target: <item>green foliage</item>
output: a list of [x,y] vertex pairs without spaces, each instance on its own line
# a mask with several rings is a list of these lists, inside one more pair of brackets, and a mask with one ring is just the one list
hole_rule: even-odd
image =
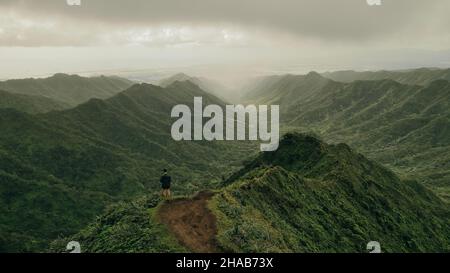
[[[89,79],[59,74],[47,79],[0,82],[0,88],[13,92],[45,96],[74,105],[85,102],[70,110],[33,115],[10,109],[0,109],[0,252],[29,252],[44,251],[52,240],[51,252],[64,252],[66,244],[72,240],[80,241],[83,252],[186,252],[156,219],[159,200],[153,193],[159,188],[159,176],[162,168],[168,168],[174,181],[173,190],[178,194],[191,194],[202,189],[216,189],[218,193],[209,204],[218,220],[220,248],[236,252],[365,252],[367,241],[378,240],[386,252],[449,252],[450,225],[448,205],[420,184],[405,178],[413,177],[430,186],[442,197],[450,196],[449,101],[450,83],[444,80],[433,81],[427,86],[404,85],[392,80],[366,81],[343,83],[332,81],[314,72],[304,76],[278,76],[267,78],[250,92],[246,99],[253,102],[281,104],[282,130],[310,131],[332,143],[345,142],[351,144],[328,145],[310,135],[287,134],[277,152],[262,154],[238,171],[241,161],[252,157],[257,144],[217,142],[174,142],[170,136],[170,109],[177,104],[193,105],[193,96],[202,96],[205,103],[224,104],[220,99],[206,93],[190,81],[173,81],[164,88],[147,84],[135,85],[113,97],[128,82],[121,79],[101,77]],[[354,152],[353,147],[368,157],[389,166],[401,177],[362,155]],[[110,99],[88,99],[93,97]]]
[[390,171],[354,152],[346,145],[328,145],[310,136],[294,134],[288,134],[283,140],[278,151],[271,153],[264,153],[235,176],[233,181],[228,181],[226,188],[215,196],[210,206],[217,216],[219,229],[218,240],[224,249],[236,252],[366,252],[366,246],[369,241],[379,241],[384,252],[450,252],[450,211],[442,201],[424,187],[414,181],[403,181]]
[[[111,197],[100,192],[80,191],[67,186],[53,177],[42,174],[29,168],[28,177],[24,179],[15,174],[8,174],[0,169],[0,252],[33,252],[45,250],[49,238],[54,238],[63,234],[70,234],[76,232],[86,224],[101,211],[102,207],[113,201]],[[28,169],[18,165],[16,170]]]
[[69,105],[46,97],[40,96],[36,96],[19,94],[15,94],[0,90],[0,108],[13,108],[30,114],[43,113],[51,111],[62,110],[70,107]]
[[[348,83],[337,82],[325,78],[316,73],[300,76],[287,75],[267,78],[268,83],[256,87],[247,98],[252,102],[280,104],[282,122],[284,129],[306,132],[312,131],[331,143],[346,143],[360,151],[368,157],[386,165],[403,177],[416,179],[429,186],[445,198],[450,187],[450,156],[450,84],[447,80],[449,70],[430,70],[425,69],[406,72],[366,72],[372,75],[386,75],[374,77],[360,77],[366,79],[375,79],[371,81],[356,81]],[[393,80],[410,83],[411,78],[423,81],[425,86],[403,84]]]
[[61,238],[51,243],[50,252],[65,252],[67,243],[71,241],[75,241],[80,242],[82,253],[155,253],[186,252],[186,250],[178,244],[177,240],[170,234],[164,225],[159,224],[155,214],[157,204],[160,202],[159,195],[155,194],[140,198],[131,202],[123,202],[110,206],[105,213],[76,235],[66,238]]
[[[220,100],[207,94],[190,82],[177,83],[165,88],[145,84],[137,85],[105,101],[95,99],[69,110],[36,115],[30,115],[10,109],[0,109],[0,127],[2,131],[0,138],[0,174],[3,181],[0,185],[2,208],[5,212],[0,214],[0,223],[2,227],[2,240],[14,240],[3,244],[3,251],[42,251],[49,242],[59,236],[67,236],[76,232],[102,212],[107,205],[120,200],[129,200],[159,189],[159,178],[163,168],[169,169],[174,182],[173,189],[177,194],[187,194],[204,189],[217,187],[223,178],[240,166],[239,162],[257,150],[244,142],[239,144],[202,142],[175,142],[170,135],[170,112],[173,106],[179,104],[192,105],[194,96],[203,96],[206,102],[224,104]],[[13,238],[31,238],[35,243],[25,240]]]

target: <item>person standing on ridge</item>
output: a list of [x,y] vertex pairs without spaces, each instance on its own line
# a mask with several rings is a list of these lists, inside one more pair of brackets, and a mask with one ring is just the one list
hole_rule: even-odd
[[170,189],[171,185],[171,178],[168,174],[167,168],[163,170],[163,175],[161,176],[160,181],[162,189],[162,194],[161,192],[162,197],[166,199],[166,200],[171,198],[171,193]]

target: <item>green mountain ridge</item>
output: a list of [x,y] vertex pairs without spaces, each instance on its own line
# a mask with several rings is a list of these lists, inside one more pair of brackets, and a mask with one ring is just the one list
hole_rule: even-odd
[[329,78],[336,81],[343,82],[352,82],[358,80],[380,80],[389,79],[405,84],[420,85],[424,86],[429,84],[434,81],[442,79],[450,81],[450,69],[442,69],[422,68],[414,69],[398,71],[389,71],[385,70],[377,71],[363,71],[359,72],[350,70],[346,71],[327,72],[322,74],[324,77]]
[[[255,84],[245,98],[247,103],[280,104],[282,132],[311,132],[331,144],[309,135],[289,133],[281,140],[279,151],[261,154],[241,168],[242,161],[253,157],[257,148],[255,144],[244,142],[175,142],[170,137],[170,111],[174,105],[185,104],[193,108],[193,97],[202,96],[205,104],[226,105],[223,100],[206,92],[190,79],[173,80],[164,87],[147,84],[135,84],[120,93],[103,99],[91,98],[71,109],[31,115],[11,108],[0,110],[0,252],[34,252],[47,250],[51,241],[50,252],[64,252],[67,242],[74,240],[82,243],[83,252],[185,252],[196,251],[183,246],[157,216],[161,204],[158,179],[162,168],[168,168],[175,182],[172,190],[183,197],[207,189],[216,192],[208,207],[217,219],[217,248],[227,252],[365,252],[368,241],[379,241],[384,252],[450,252],[450,213],[447,205],[436,194],[445,199],[450,196],[449,178],[450,174],[449,124],[450,82],[440,79],[413,85],[403,84],[391,79],[354,81],[347,83],[328,79],[315,72],[305,75],[287,75],[267,77]],[[64,80],[66,75],[54,76]]]
[[99,216],[92,222],[77,233],[67,237],[63,237],[53,241],[47,251],[51,253],[65,253],[67,242],[74,241],[80,242],[82,253],[184,253],[189,251],[185,247],[181,246],[175,237],[170,232],[167,227],[160,223],[156,215],[161,200],[158,194],[150,194],[128,202],[118,202],[108,207],[104,213]]
[[[282,252],[367,252],[366,246],[369,241],[380,241],[383,252],[448,252],[450,248],[450,211],[436,195],[415,181],[403,181],[387,169],[355,152],[345,144],[329,145],[311,136],[298,134],[288,134],[281,140],[279,151],[263,153],[229,178],[216,192],[208,206],[217,219],[217,247],[223,251],[244,253],[253,252],[263,253]],[[144,253],[151,252],[188,252],[196,250],[185,248],[156,216],[162,203],[158,195],[148,195],[132,202],[121,203],[114,206],[77,234],[54,241],[51,245],[50,252],[64,252],[66,243],[73,240],[80,242],[83,252],[113,253],[118,252]]]
[[109,77],[103,76],[86,78],[76,75],[70,75],[59,73],[51,77],[34,79],[35,78],[9,80],[0,82],[0,90],[4,90],[8,92],[27,95],[41,96],[56,100],[72,106],[72,107],[85,102],[92,98],[105,99],[111,97],[124,90],[130,87],[133,83],[129,80],[117,77]]
[[379,241],[384,252],[448,252],[450,245],[449,237],[450,231],[450,211],[438,197],[417,182],[400,180],[396,175],[380,165],[354,152],[346,144],[328,145],[308,135],[289,134],[284,137],[277,152],[263,154],[229,180],[224,190],[215,196],[210,206],[217,216],[219,229],[218,238],[219,243],[225,250],[238,252],[366,252],[366,244],[371,241]]
[[[0,200],[1,204],[0,223],[3,227],[0,236],[2,251],[22,252],[43,250],[50,240],[76,232],[99,214],[107,205],[120,200],[127,200],[159,189],[158,179],[162,168],[168,168],[177,182],[174,187],[177,192],[191,193],[205,187],[212,188],[220,182],[221,177],[239,166],[241,160],[251,153],[245,144],[232,146],[228,143],[176,142],[170,137],[170,111],[175,104],[187,104],[192,106],[194,96],[203,96],[205,103],[223,104],[219,99],[207,94],[190,82],[178,82],[166,88],[146,84],[134,85],[127,90],[107,100],[93,99],[72,109],[36,115],[31,115],[10,109],[0,109],[0,161],[6,162],[0,166]],[[23,241],[14,239],[25,235],[33,239]]]
[[446,199],[450,195],[448,156],[450,136],[448,132],[450,112],[450,83],[445,80],[436,80],[425,86],[402,84],[393,80],[361,81],[342,83],[327,79],[316,73],[311,73],[304,76],[287,75],[261,88],[256,88],[248,99],[262,104],[280,104],[281,120],[286,130],[294,130],[306,132],[312,131],[332,143],[344,142],[357,149],[370,158],[387,165],[402,175],[416,178],[432,187]]
[[213,95],[219,98],[224,101],[230,101],[234,98],[235,94],[232,94],[231,90],[227,89],[226,87],[214,80],[209,79],[204,77],[193,77],[183,73],[179,73],[165,79],[163,79],[159,82],[159,86],[166,87],[178,81],[180,82],[189,81],[208,93]]

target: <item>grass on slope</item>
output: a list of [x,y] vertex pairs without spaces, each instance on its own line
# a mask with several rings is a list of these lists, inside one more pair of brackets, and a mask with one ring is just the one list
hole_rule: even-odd
[[[169,169],[174,182],[173,189],[179,193],[192,193],[199,190],[217,187],[224,176],[238,168],[242,160],[257,149],[243,143],[193,141],[175,142],[170,135],[170,111],[173,106],[181,103],[192,104],[194,96],[199,95],[209,100],[221,103],[218,99],[208,95],[193,84],[179,82],[165,89],[149,85],[137,85],[106,101],[95,99],[69,110],[36,115],[31,115],[12,109],[0,109],[0,163],[0,171],[5,182],[0,184],[1,203],[5,212],[0,214],[2,252],[36,252],[45,249],[44,245],[59,236],[67,236],[76,232],[102,212],[106,205],[118,200],[130,200],[159,188],[159,178],[163,168]],[[74,205],[72,195],[81,195]],[[21,217],[29,212],[33,212],[34,217]],[[13,239],[20,235],[25,240]],[[53,196],[48,196],[50,187]]]
[[19,94],[15,94],[0,90],[0,108],[13,108],[18,110],[24,112],[32,114],[41,113],[66,109],[71,107],[68,104],[51,99],[46,97],[40,96],[36,96]]
[[66,252],[66,246],[68,242],[73,241],[80,242],[82,253],[167,253],[176,252],[178,253],[187,251],[184,247],[180,246],[175,237],[170,233],[165,225],[159,223],[156,217],[156,211],[161,200],[157,194],[139,198],[132,202],[123,202],[110,206],[105,213],[77,234],[73,236],[65,238],[61,238],[51,243],[50,252]]
[[419,184],[413,181],[402,181],[391,172],[377,164],[368,160],[352,151],[345,145],[329,146],[311,137],[299,135],[289,135],[284,139],[277,153],[265,153],[259,158],[229,180],[225,189],[214,197],[210,205],[217,217],[218,237],[219,244],[226,250],[237,252],[366,252],[366,244],[370,241],[380,241],[383,252],[450,252],[450,212],[438,197]]

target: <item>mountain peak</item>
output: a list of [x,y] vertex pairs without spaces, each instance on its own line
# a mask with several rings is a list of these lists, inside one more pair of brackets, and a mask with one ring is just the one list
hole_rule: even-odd
[[313,71],[310,72],[304,76],[304,79],[310,81],[316,82],[319,83],[330,82],[331,80],[323,76],[317,72]]
[[[288,82],[294,81],[311,80],[318,81],[325,80],[329,80],[318,73],[314,71],[312,71],[307,74],[303,75],[291,74],[286,74],[280,77],[279,78],[278,82]],[[276,77],[275,80],[277,80]]]
[[188,75],[184,73],[179,73],[164,79],[160,81],[159,85],[163,87],[165,87],[169,86],[177,81],[183,82],[184,81],[190,81],[196,83],[198,82],[198,79],[195,78]]
[[175,81],[168,85],[167,88],[176,88],[183,87],[196,88],[200,89],[200,87],[194,82],[190,80],[175,80]]
[[317,78],[318,77],[322,78],[322,77],[319,73],[315,71],[312,71],[310,72],[305,76],[309,77],[313,77]]
[[62,79],[71,78],[84,78],[80,76],[75,74],[69,74],[61,73],[57,73],[52,76],[48,78],[50,79],[51,78],[58,78]]
[[283,149],[290,149],[294,146],[299,146],[299,145],[303,146],[307,145],[308,146],[313,146],[319,148],[326,144],[320,140],[318,138],[308,134],[298,133],[286,133],[288,134],[284,135],[280,142],[280,148]]
[[295,165],[313,161],[316,162],[327,150],[327,144],[326,144],[317,138],[307,134],[293,133],[288,133],[280,140],[280,144],[278,150],[273,152],[267,152],[262,154],[263,161],[270,164],[280,165],[284,167]]
[[182,72],[181,72],[179,73],[178,73],[172,76],[171,78],[184,78],[188,79],[192,78],[192,77]]

